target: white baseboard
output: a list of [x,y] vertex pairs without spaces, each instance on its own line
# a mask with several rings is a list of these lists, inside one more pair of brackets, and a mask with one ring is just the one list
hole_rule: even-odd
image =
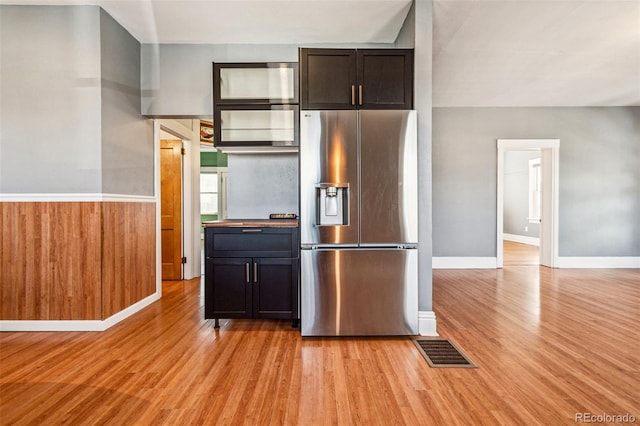
[[435,269],[497,269],[497,257],[433,257],[432,262],[432,268]]
[[[629,257],[558,257],[555,268],[613,268],[640,268],[640,257],[627,256]],[[434,257],[432,260],[432,269],[497,269],[497,259],[489,257]]]
[[503,233],[503,240],[511,241],[524,244],[531,245],[539,247],[540,243],[540,239],[537,237],[533,237],[513,234]]
[[161,294],[157,292],[104,320],[0,320],[0,332],[61,331],[104,331],[120,322],[158,300],[161,298]]
[[559,268],[640,268],[640,257],[634,257],[630,256],[628,257],[559,257],[556,266]]
[[419,334],[423,336],[438,336],[436,329],[436,319],[434,311],[418,311],[419,330]]

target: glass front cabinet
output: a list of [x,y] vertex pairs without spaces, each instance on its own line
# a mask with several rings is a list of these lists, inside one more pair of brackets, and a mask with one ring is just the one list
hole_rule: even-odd
[[214,104],[298,104],[298,68],[297,63],[214,63]]
[[223,149],[227,147],[298,147],[298,63],[283,62],[281,63],[213,63],[214,110],[214,141],[216,147]]
[[224,105],[215,109],[214,123],[216,123],[216,136],[217,146],[239,147],[256,147],[260,146],[291,147],[298,145],[297,132],[299,118],[298,105]]

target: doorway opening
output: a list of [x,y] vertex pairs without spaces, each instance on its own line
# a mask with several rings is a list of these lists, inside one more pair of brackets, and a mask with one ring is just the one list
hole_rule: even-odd
[[529,150],[508,150],[504,152],[503,195],[503,265],[540,265],[539,253],[540,239],[541,194],[541,153],[539,149]]
[[[557,264],[558,250],[558,211],[559,139],[499,139],[497,143],[498,150],[497,203],[497,267],[501,268],[506,264],[538,264],[554,268]],[[527,160],[526,174],[527,192],[520,195],[526,198],[526,209],[515,213],[515,219],[509,214],[505,214],[505,206],[510,206],[504,199],[513,193],[510,187],[517,179],[512,182],[511,175],[519,163],[513,159]],[[507,232],[515,226],[518,231]],[[505,262],[505,251],[508,255]]]
[[[155,193],[157,198],[156,227],[157,232],[156,237],[157,245],[156,250],[158,286],[160,293],[162,286],[161,280],[163,265],[163,257],[168,253],[163,253],[162,234],[167,234],[163,229],[160,204],[162,203],[161,172],[161,158],[162,154],[161,139],[181,140],[182,144],[181,157],[181,200],[175,200],[176,210],[179,203],[181,211],[180,213],[181,240],[179,251],[177,241],[172,255],[180,252],[181,270],[181,279],[188,280],[201,275],[201,245],[200,236],[201,230],[200,203],[200,178],[201,148],[203,144],[203,140],[199,131],[199,121],[191,118],[163,118],[154,120],[155,170]],[[176,227],[178,221],[174,220]]]

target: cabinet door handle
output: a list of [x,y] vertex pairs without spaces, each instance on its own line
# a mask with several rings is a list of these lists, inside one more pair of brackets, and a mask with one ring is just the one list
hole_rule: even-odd
[[355,85],[351,85],[351,104],[354,105],[355,105]]
[[262,229],[242,229],[242,233],[261,233],[262,231]]
[[248,262],[246,263],[245,264],[245,269],[246,283],[249,283],[250,281],[250,266]]
[[254,265],[254,283],[257,283],[258,281],[258,264],[254,262],[253,267]]
[[363,90],[362,85],[359,85],[359,105],[362,105],[363,103]]

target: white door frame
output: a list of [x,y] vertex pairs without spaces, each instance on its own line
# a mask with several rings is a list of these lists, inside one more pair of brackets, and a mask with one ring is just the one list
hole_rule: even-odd
[[497,161],[498,165],[497,180],[497,268],[503,268],[503,243],[504,169],[504,155],[506,151],[536,150],[541,152],[542,187],[541,196],[540,250],[540,264],[549,267],[558,267],[558,233],[559,211],[559,139],[497,139]]
[[[200,152],[199,131],[194,131],[195,125],[190,129],[175,119],[155,119],[157,131],[155,133],[156,152],[159,153],[159,142],[161,138],[160,131],[164,131],[182,140],[187,153],[183,157],[183,212],[182,216],[183,224],[182,236],[183,240],[183,256],[187,258],[187,262],[183,266],[183,279],[187,280],[201,275],[200,220],[200,199],[199,194]],[[158,195],[160,186],[159,159],[156,167],[158,171],[155,176]],[[157,215],[157,244],[160,245],[160,230],[159,213]],[[156,263],[161,264],[161,260],[159,256]],[[159,212],[159,198],[157,202]]]

